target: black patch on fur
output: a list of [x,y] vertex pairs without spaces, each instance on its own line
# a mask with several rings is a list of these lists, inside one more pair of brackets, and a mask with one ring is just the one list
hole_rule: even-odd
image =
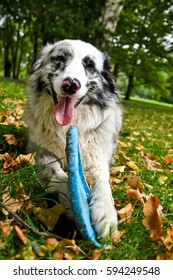
[[106,81],[106,84],[104,81],[103,85],[106,90],[108,90],[113,93],[115,92],[115,88],[113,74],[111,72],[107,71],[102,71],[101,74]]
[[82,61],[85,71],[92,73],[92,74],[96,72],[95,62],[88,56],[87,56],[85,57],[84,57]]
[[111,66],[108,55],[106,54],[108,53],[104,53],[104,57],[103,70],[101,73],[102,77],[106,80],[106,84],[104,81],[103,85],[105,89],[105,90],[109,90],[110,92],[115,93],[115,90],[114,77],[111,71]]
[[92,80],[93,81],[88,81],[86,84],[87,89],[88,88],[92,86],[97,86],[97,82]]
[[106,94],[104,96],[102,91],[98,89],[98,90],[95,91],[94,94],[90,93],[86,95],[86,98],[84,98],[84,102],[82,103],[89,105],[95,105],[103,109],[105,109],[109,106],[108,105]]
[[108,53],[104,53],[104,58],[103,69],[107,71],[111,71],[111,67],[108,55],[106,54]]
[[44,87],[45,83],[40,76],[37,81],[36,89],[38,92],[42,92],[42,91]]

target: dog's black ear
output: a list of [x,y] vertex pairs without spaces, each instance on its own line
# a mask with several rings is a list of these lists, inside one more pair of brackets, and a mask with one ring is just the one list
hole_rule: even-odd
[[114,80],[114,78],[113,74],[111,70],[111,65],[109,57],[107,53],[103,53],[103,60],[104,58],[103,64],[103,68],[102,75],[107,79],[105,80],[112,81]]
[[111,66],[109,58],[107,53],[104,53],[103,70],[101,73],[101,74],[107,82],[107,85],[106,85],[109,89],[110,91],[114,93],[115,91],[115,81],[113,73],[111,71]]
[[104,61],[103,66],[103,70],[106,71],[111,71],[111,66],[109,57],[106,51],[105,53],[104,51],[103,56]]

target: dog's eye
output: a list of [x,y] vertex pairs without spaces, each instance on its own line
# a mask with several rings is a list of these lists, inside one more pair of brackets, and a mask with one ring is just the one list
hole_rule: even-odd
[[90,60],[89,60],[86,65],[88,68],[92,68],[95,69],[95,65],[94,61]]
[[66,59],[65,55],[59,55],[56,57],[56,61],[59,62],[65,62],[66,60]]
[[93,70],[91,71],[96,70],[95,66],[95,62],[89,57],[88,56],[84,58],[83,61],[84,67],[88,69],[89,70]]
[[57,55],[57,56],[52,58],[52,61],[56,69],[59,69],[63,63],[64,64],[66,61],[66,57],[63,53],[62,55]]

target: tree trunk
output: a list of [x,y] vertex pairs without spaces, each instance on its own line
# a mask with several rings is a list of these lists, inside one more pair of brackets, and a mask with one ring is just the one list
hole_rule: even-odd
[[9,49],[8,44],[9,43],[5,44],[4,55],[4,77],[10,78],[11,74],[11,63],[9,59]]
[[132,91],[133,85],[134,76],[133,75],[129,75],[129,79],[127,89],[125,94],[125,98],[123,99],[127,100],[130,100],[130,96]]
[[10,37],[11,35],[9,27],[9,22],[8,17],[4,22],[4,28],[2,32],[3,36],[2,39],[3,37],[4,54],[4,77],[8,77],[7,78],[11,77],[11,68],[12,64],[11,66],[10,55]]
[[119,65],[120,67],[119,63],[116,63],[114,66],[113,73],[115,78],[117,78],[119,70]]
[[122,10],[124,5],[124,0],[118,0],[114,1],[110,0],[107,0],[103,12],[102,10],[102,15],[100,19],[99,19],[102,25],[105,29],[108,32],[104,32],[103,37],[105,37],[100,39],[102,40],[100,43],[101,47],[109,50],[109,47],[112,46],[112,42],[113,38],[115,35],[117,24]]
[[38,48],[38,38],[36,35],[34,38],[33,50],[33,54],[32,65],[36,62],[37,58]]

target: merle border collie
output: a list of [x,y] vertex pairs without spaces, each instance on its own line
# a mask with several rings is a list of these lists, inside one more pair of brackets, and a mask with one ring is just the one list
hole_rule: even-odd
[[122,112],[118,94],[111,71],[109,60],[106,54],[102,52],[92,45],[79,40],[64,40],[45,46],[43,49],[40,57],[33,66],[28,82],[27,93],[27,103],[24,116],[29,129],[28,151],[32,151],[37,150],[37,154],[36,159],[39,166],[43,167],[46,178],[48,178],[46,185],[47,190],[59,194],[59,201],[65,206],[66,210],[67,216],[73,219],[74,215],[71,209],[70,195],[67,183],[68,179],[66,155],[66,134],[70,125],[77,125],[79,136],[79,142],[82,160],[86,176],[90,179],[92,191],[89,205],[92,224],[97,234],[98,238],[104,238],[114,233],[117,229],[117,215],[111,190],[109,181],[110,177],[109,170],[113,152],[116,147],[117,138],[121,127],[122,119]]

